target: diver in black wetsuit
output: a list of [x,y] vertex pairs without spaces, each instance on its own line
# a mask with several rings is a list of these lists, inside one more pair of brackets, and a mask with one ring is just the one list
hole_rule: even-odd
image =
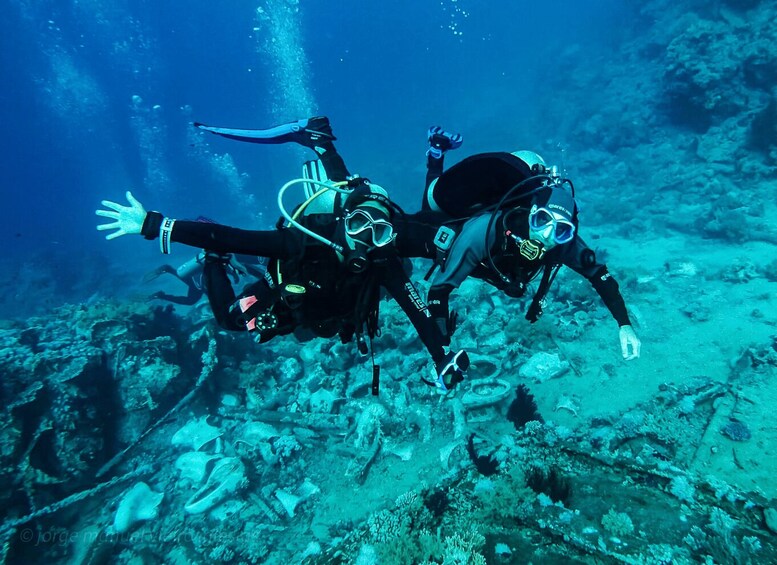
[[[184,306],[190,306],[196,304],[206,293],[203,277],[204,266],[207,253],[204,251],[177,267],[167,264],[163,264],[146,274],[143,279],[144,284],[151,282],[164,274],[171,275],[183,283],[187,288],[186,296],[173,295],[160,290],[148,296],[148,300],[161,300]],[[226,264],[226,269],[234,284],[238,283],[240,277],[249,275],[254,278],[261,279],[266,271],[266,258],[245,255],[237,257],[231,257]]]
[[[391,221],[394,207],[383,189],[359,178],[346,181],[347,169],[331,143],[334,139],[327,122],[304,121],[281,127],[286,129],[262,142],[275,144],[284,131],[296,141],[315,149],[325,163],[330,177],[353,186],[332,199],[332,210],[327,213],[314,208],[314,213],[286,216],[293,224],[271,231],[249,231],[220,225],[170,219],[157,212],[149,212],[128,192],[129,207],[103,200],[106,210],[98,210],[96,214],[115,221],[97,227],[101,230],[115,230],[108,239],[127,234],[141,234],[148,239],[159,238],[162,251],[167,252],[174,241],[211,251],[204,264],[204,279],[213,311],[220,325],[228,329],[253,331],[260,342],[304,328],[319,336],[339,335],[345,343],[355,335],[361,345],[365,332],[371,340],[377,330],[377,312],[381,286],[397,301],[410,319],[438,368],[433,384],[447,391],[461,381],[469,363],[466,352],[444,352],[442,337],[425,304],[405,272],[394,245],[396,235]],[[215,257],[229,252],[270,257],[267,273],[263,279],[236,297],[226,273],[223,260]],[[231,138],[234,129],[216,132]],[[302,123],[306,125],[293,131],[290,126]]]
[[578,212],[571,180],[560,178],[555,168],[549,168],[540,156],[530,151],[488,153],[473,155],[443,172],[444,153],[461,145],[462,137],[433,126],[428,135],[430,147],[427,153],[427,179],[421,212],[397,221],[399,255],[433,258],[441,268],[432,279],[428,299],[430,309],[448,343],[456,324],[455,314],[449,311],[449,296],[469,275],[484,280],[513,297],[523,296],[529,282],[540,276],[539,286],[526,316],[533,323],[542,315],[542,305],[558,268],[564,264],[588,279],[618,323],[622,356],[628,360],[639,357],[641,344],[631,325],[625,304],[616,281],[578,234]]

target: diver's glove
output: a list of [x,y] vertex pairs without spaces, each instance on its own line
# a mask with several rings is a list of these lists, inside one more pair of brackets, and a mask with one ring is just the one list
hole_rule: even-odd
[[109,210],[100,209],[95,211],[96,215],[115,220],[115,222],[97,225],[97,229],[101,231],[108,230],[117,230],[105,236],[108,241],[127,234],[140,234],[147,215],[146,211],[140,202],[134,198],[130,191],[126,191],[126,198],[131,206],[124,206],[110,201],[104,200],[100,203]]
[[[619,330],[619,336],[621,345],[623,360],[631,360],[640,357],[641,342],[634,331],[632,325],[622,325]],[[629,348],[631,348],[631,353],[629,352]]]
[[464,380],[464,373],[468,370],[470,363],[468,355],[463,349],[455,353],[451,352],[447,353],[441,362],[436,366],[436,378],[434,382],[422,379],[426,384],[436,387],[446,392],[452,390],[456,385]]

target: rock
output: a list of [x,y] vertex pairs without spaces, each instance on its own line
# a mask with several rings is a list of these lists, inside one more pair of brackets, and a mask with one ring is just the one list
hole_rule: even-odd
[[733,419],[725,425],[721,430],[722,433],[734,441],[743,442],[751,439],[752,435],[748,427],[745,423],[738,420],[733,420]]
[[539,352],[531,357],[528,361],[521,366],[519,370],[519,376],[525,379],[530,379],[535,382],[539,383],[562,375],[570,369],[569,362],[561,360],[558,354],[551,354],[544,352]]
[[113,525],[114,529],[117,533],[123,533],[127,532],[140,522],[147,520],[156,518],[158,514],[158,507],[164,497],[164,493],[155,493],[145,482],[140,482],[136,484],[125,494],[120,503],[115,516]]
[[207,423],[207,417],[204,416],[199,419],[190,421],[174,434],[171,441],[173,445],[187,447],[195,451],[199,451],[210,442],[219,438],[222,434],[218,428]]
[[192,514],[202,513],[233,496],[236,491],[244,487],[247,483],[244,465],[240,459],[235,457],[226,457],[216,462],[204,486],[188,499],[184,507],[186,512]]
[[768,529],[773,533],[777,533],[777,511],[773,508],[766,508],[764,511],[764,515],[765,523]]
[[187,452],[179,456],[176,461],[175,466],[179,471],[182,478],[187,479],[196,484],[200,484],[207,474],[208,467],[208,463],[218,456],[196,451],[194,452]]

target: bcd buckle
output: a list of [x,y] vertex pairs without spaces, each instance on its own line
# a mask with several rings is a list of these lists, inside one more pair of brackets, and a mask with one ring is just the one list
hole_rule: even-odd
[[434,245],[442,252],[448,251],[452,244],[456,234],[454,230],[446,226],[441,226],[435,235],[433,241]]

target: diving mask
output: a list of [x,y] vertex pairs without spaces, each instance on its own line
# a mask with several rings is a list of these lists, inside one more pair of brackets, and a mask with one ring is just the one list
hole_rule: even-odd
[[361,208],[357,208],[345,216],[344,221],[345,231],[347,235],[354,237],[361,234],[367,230],[371,231],[372,244],[376,247],[383,247],[391,243],[396,237],[392,224],[388,221],[383,219],[376,219],[367,211]]
[[529,223],[533,238],[537,240],[541,238],[547,240],[552,239],[557,244],[566,244],[574,238],[576,229],[575,225],[562,214],[555,212],[544,207],[540,207],[534,205],[529,214]]

